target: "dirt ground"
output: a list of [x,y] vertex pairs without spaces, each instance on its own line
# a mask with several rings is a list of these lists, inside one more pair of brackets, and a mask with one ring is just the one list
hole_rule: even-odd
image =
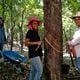
[[1,63],[0,64],[0,80],[26,80],[28,78],[29,72],[30,68],[29,70],[29,65],[20,64],[22,65],[17,64],[13,64],[9,62],[5,61]]

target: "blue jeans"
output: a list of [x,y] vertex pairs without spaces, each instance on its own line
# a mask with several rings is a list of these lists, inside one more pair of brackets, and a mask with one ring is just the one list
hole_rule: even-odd
[[30,73],[29,77],[29,80],[41,80],[43,70],[42,65],[42,63],[40,57],[33,57],[35,58],[31,58],[31,66],[32,64]]
[[76,59],[76,68],[77,66],[79,73],[80,71],[80,57],[79,57],[77,58]]

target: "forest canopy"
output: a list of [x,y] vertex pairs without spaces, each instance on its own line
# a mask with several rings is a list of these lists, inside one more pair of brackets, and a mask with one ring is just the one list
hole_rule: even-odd
[[[44,7],[43,2],[43,0],[0,0],[0,17],[1,15],[4,19],[5,23],[5,27],[6,33],[8,38],[11,39],[13,38],[14,39],[20,40],[21,39],[20,35],[21,37],[21,33],[22,33],[22,37],[26,36],[24,35],[23,34],[25,34],[26,33],[27,27],[26,25],[29,18],[33,16],[36,16],[44,22],[44,18],[43,5]],[[69,37],[73,34],[75,26],[74,22],[69,18],[77,12],[75,11],[79,11],[80,9],[80,1],[78,0],[62,0],[62,15],[63,29],[64,27],[67,32],[68,32],[67,35],[70,31],[72,33],[70,33],[71,35],[67,37]],[[41,27],[40,32],[41,30],[40,35],[43,36],[44,31],[44,25],[42,25],[43,27]]]

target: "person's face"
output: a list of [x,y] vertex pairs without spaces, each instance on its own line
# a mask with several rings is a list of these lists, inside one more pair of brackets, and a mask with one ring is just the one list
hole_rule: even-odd
[[80,27],[80,16],[79,18],[75,18],[74,20],[77,26]]
[[38,28],[38,22],[37,21],[33,21],[32,24],[33,28],[37,30]]

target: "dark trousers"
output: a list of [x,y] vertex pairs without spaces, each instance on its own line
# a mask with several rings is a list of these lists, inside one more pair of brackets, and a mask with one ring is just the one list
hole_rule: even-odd
[[[3,49],[3,45],[4,44],[0,43],[0,51],[4,50]],[[2,55],[0,53],[0,58],[2,58]]]
[[3,49],[3,43],[0,43],[0,51],[4,50]]

